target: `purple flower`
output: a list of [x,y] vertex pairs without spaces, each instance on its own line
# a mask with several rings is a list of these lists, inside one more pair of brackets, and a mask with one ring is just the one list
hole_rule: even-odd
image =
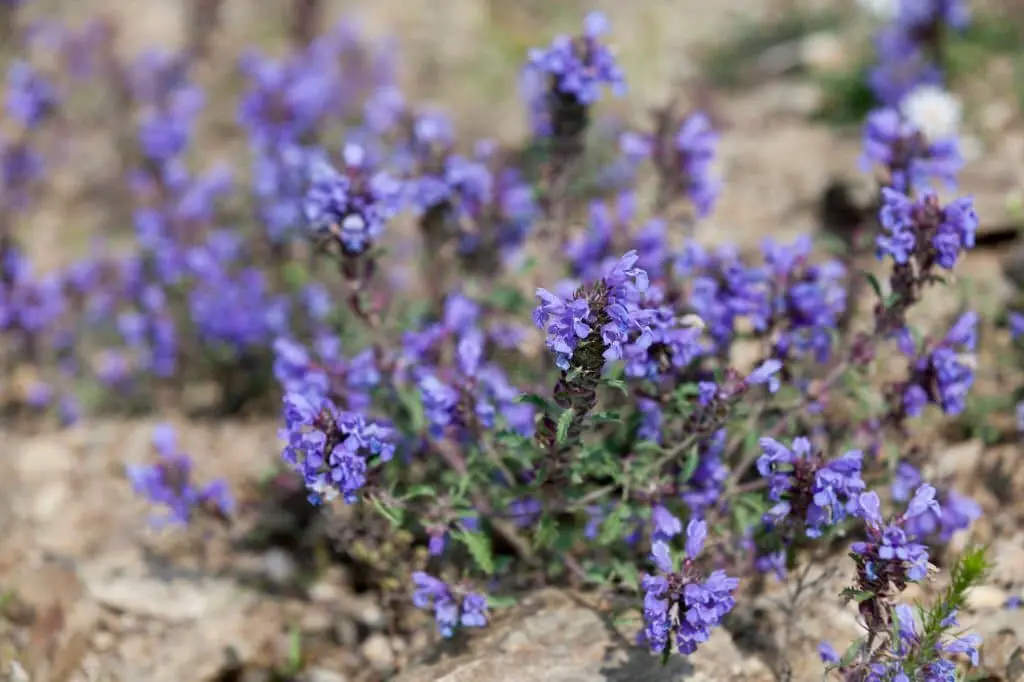
[[651,333],[647,326],[647,319],[650,313],[641,309],[640,304],[649,285],[648,275],[645,271],[635,266],[639,256],[636,251],[629,251],[620,259],[607,267],[598,287],[593,290],[597,300],[594,309],[603,313],[609,320],[599,328],[604,348],[604,359],[609,360],[622,359],[624,346],[630,341],[633,334],[638,333],[642,343],[649,343]]
[[346,254],[357,255],[364,253],[382,236],[387,223],[400,209],[401,184],[384,172],[373,172],[367,162],[365,148],[355,144],[347,144],[344,150],[345,169],[342,173],[323,163],[315,163],[311,171],[311,185],[306,197],[303,209],[307,223],[313,232],[329,234],[340,242]]
[[820,537],[825,528],[841,522],[855,509],[858,496],[866,486],[861,477],[862,455],[861,451],[850,451],[831,461],[826,461],[821,453],[815,451],[807,438],[794,438],[791,450],[772,438],[761,438],[760,443],[763,453],[757,462],[758,472],[769,480],[769,498],[778,504],[766,514],[766,521],[777,524],[787,517],[797,518],[805,524],[806,535],[813,538]]
[[418,383],[425,414],[432,436],[436,438],[443,438],[448,427],[454,424],[457,416],[456,411],[460,398],[459,392],[433,375],[424,375]]
[[585,17],[583,34],[579,37],[557,36],[547,49],[531,49],[524,75],[524,93],[529,103],[535,133],[542,136],[553,134],[560,125],[561,110],[572,107],[587,108],[599,99],[602,86],[610,86],[617,95],[625,92],[625,81],[623,73],[611,51],[598,40],[607,31],[608,23],[604,15],[596,12]]
[[1012,340],[1017,340],[1024,336],[1024,313],[1016,312],[1011,312],[1008,316],[1008,320]]
[[854,543],[851,549],[858,562],[858,577],[864,590],[877,594],[884,594],[888,588],[884,586],[889,582],[899,585],[923,580],[928,575],[929,557],[927,547],[912,540],[905,531],[907,520],[929,510],[935,490],[926,484],[919,487],[909,507],[907,513],[888,523],[883,519],[877,494],[873,492],[860,493],[854,513],[866,522],[867,541]]
[[887,255],[898,265],[906,265],[912,257],[917,259],[921,270],[925,270],[933,264],[948,270],[953,268],[962,252],[974,246],[978,221],[971,198],[959,198],[943,207],[934,193],[925,191],[918,200],[911,200],[908,196],[890,188],[882,188],[883,203],[879,216],[884,233],[876,238],[879,259]]
[[488,605],[486,597],[478,593],[472,592],[466,593],[461,599],[461,615],[459,601],[451,587],[446,583],[423,572],[413,572],[412,579],[415,587],[412,599],[415,606],[422,609],[433,607],[438,630],[444,639],[452,637],[456,627],[485,627],[488,622]]
[[24,128],[36,128],[56,107],[59,100],[53,85],[28,63],[22,60],[15,60],[8,69],[6,107],[7,114]]
[[646,332],[625,345],[623,351],[626,375],[635,378],[644,378],[657,381],[687,368],[706,351],[701,339],[702,328],[695,326],[683,326],[679,318],[670,306],[662,306],[648,311],[645,321]]
[[693,520],[687,526],[687,556],[680,571],[676,571],[668,544],[656,540],[652,548],[652,558],[658,570],[657,574],[644,576],[642,586],[645,593],[643,614],[645,626],[638,639],[653,652],[664,653],[671,650],[673,634],[676,649],[680,654],[687,655],[694,653],[700,643],[707,641],[712,630],[735,605],[732,594],[740,582],[719,570],[706,575],[697,569],[694,560],[703,548],[707,530],[705,522]]
[[[868,76],[868,82],[877,99],[887,106],[897,107],[907,94],[922,85],[940,85],[943,80],[942,72],[936,65],[930,62],[922,48],[902,25],[888,26],[877,35],[875,43],[879,61]],[[914,3],[900,3],[904,5]]]
[[781,357],[801,357],[809,353],[819,362],[826,362],[831,352],[833,333],[846,309],[845,267],[837,261],[830,261],[820,264],[809,264],[813,244],[809,237],[803,237],[786,246],[767,239],[762,248],[769,277],[772,305],[771,318],[777,330],[776,354]]
[[368,421],[363,416],[339,411],[333,402],[321,395],[290,392],[285,395],[283,414],[285,425],[280,437],[287,442],[281,456],[289,466],[302,476],[308,490],[311,503],[316,504],[341,496],[347,504],[355,502],[361,489],[366,485],[369,468],[390,461],[394,454],[393,433],[384,425]]
[[960,414],[965,408],[967,395],[974,381],[974,367],[970,354],[975,348],[978,317],[976,313],[966,313],[961,316],[947,335],[928,352],[920,353],[912,358],[911,376],[903,391],[903,408],[906,415],[912,417],[919,416],[928,403],[936,404],[948,415]]
[[719,138],[706,115],[697,111],[685,119],[678,130],[675,139],[679,177],[677,181],[693,203],[698,217],[705,217],[710,214],[721,191],[721,182],[711,174]]
[[188,524],[198,510],[226,516],[233,511],[233,501],[225,481],[218,479],[198,488],[192,481],[192,463],[189,457],[177,449],[175,433],[170,425],[161,425],[156,428],[153,435],[153,444],[160,458],[158,463],[151,465],[130,464],[126,466],[126,473],[136,493],[154,504],[167,507],[168,515],[154,520],[158,525],[171,524]]
[[681,534],[683,529],[682,522],[665,507],[660,504],[656,504],[652,509],[651,518],[654,529],[653,536],[656,540],[669,540],[677,535]]
[[833,647],[828,642],[821,642],[818,646],[818,653],[820,658],[825,664],[836,665],[840,663],[840,657]]
[[275,61],[255,52],[248,52],[241,60],[241,69],[248,81],[248,87],[240,101],[237,117],[254,141],[275,145],[298,142],[301,136],[311,131],[328,112],[334,92],[330,70],[320,67],[311,55],[299,53],[284,61]]
[[909,194],[916,190],[927,189],[929,180],[937,180],[951,188],[955,186],[956,176],[964,164],[956,139],[929,140],[895,109],[879,109],[868,115],[863,134],[863,153],[861,164],[866,171],[878,165],[888,170],[888,185],[895,191]]

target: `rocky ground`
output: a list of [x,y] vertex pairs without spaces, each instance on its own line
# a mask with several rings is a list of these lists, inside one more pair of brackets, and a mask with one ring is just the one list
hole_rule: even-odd
[[[803,591],[777,586],[741,603],[728,629],[719,629],[697,656],[665,666],[631,646],[637,618],[614,621],[592,595],[548,591],[529,596],[521,607],[497,615],[491,628],[462,642],[439,646],[426,619],[414,637],[395,635],[388,606],[342,566],[312,572],[281,546],[245,549],[211,529],[184,537],[155,531],[147,525],[147,508],[130,493],[123,464],[147,459],[153,421],[94,419],[66,431],[31,432],[12,424],[0,424],[0,662],[18,661],[9,679],[42,682],[225,682],[239,680],[511,682],[530,679],[565,682],[818,680],[817,642],[827,640],[840,648],[860,633],[853,613],[834,597],[846,583],[847,561],[823,562],[805,575]],[[818,208],[824,189],[834,178],[856,179],[858,134],[808,120],[824,92],[806,77],[773,79],[735,94],[711,90],[707,103],[724,133],[721,162],[727,189],[719,209],[698,235],[708,242],[754,242],[767,235],[789,236],[819,229]],[[424,98],[460,104],[452,110],[468,136],[496,132],[511,139],[522,131],[508,64],[526,47],[578,21],[577,2],[554,3],[453,0],[402,3],[361,0],[340,4],[372,33],[401,35],[404,57],[424,68],[411,76]],[[1024,681],[1024,611],[1004,608],[1008,596],[1024,594],[1024,478],[1018,445],[932,441],[934,468],[983,505],[985,515],[967,541],[989,542],[998,565],[990,586],[976,590],[962,623],[985,637],[982,665],[989,680]],[[786,2],[659,0],[619,3],[593,2],[609,11],[634,88],[633,114],[660,100],[673,82],[700,83],[698,48],[722,40],[741,12],[748,22]],[[994,85],[971,95],[967,123],[973,150],[963,189],[977,195],[985,232],[1012,237],[1016,216],[1006,200],[1024,187],[1024,133],[1017,98],[998,84],[1006,69],[996,59],[985,79]],[[172,415],[202,475],[223,475],[241,492],[266,475],[277,454],[274,421],[191,422]],[[84,15],[97,7],[125,18],[127,49],[182,41],[181,0],[148,0],[145,14],[120,0],[50,2],[51,10]],[[1015,292],[1000,268],[1013,243],[1000,238],[969,256],[961,271],[987,309],[998,311]],[[266,16],[279,8],[275,0],[232,0],[219,48],[227,52],[240,41],[264,40]],[[62,220],[43,217],[33,240],[38,253],[52,252],[63,240]],[[934,296],[920,318],[933,324],[959,304],[954,296]],[[801,60],[845,59],[843,42],[833,35],[832,51],[799,52]],[[795,608],[801,617],[785,620],[786,609]]]

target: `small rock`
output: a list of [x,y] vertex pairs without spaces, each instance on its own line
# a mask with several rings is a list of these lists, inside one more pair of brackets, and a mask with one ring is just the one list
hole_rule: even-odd
[[393,670],[395,662],[395,655],[388,637],[380,633],[374,633],[361,645],[361,652],[368,662],[378,671],[385,672]]
[[926,476],[930,473],[938,478],[966,476],[978,471],[978,465],[984,452],[984,444],[979,438],[962,442],[945,449],[934,461],[934,471],[926,472]]
[[1014,109],[1006,101],[995,101],[983,107],[980,116],[983,127],[992,132],[1002,132],[1014,117]]
[[307,593],[310,599],[315,602],[329,603],[340,599],[342,592],[338,586],[329,581],[323,580],[319,580],[310,586]]
[[378,629],[384,626],[387,616],[375,598],[341,593],[333,599],[333,605],[340,613],[350,617],[369,628]]
[[279,586],[292,584],[298,571],[296,561],[290,553],[280,548],[272,548],[263,554],[263,570],[268,579],[273,583]]
[[[587,605],[584,597],[553,590],[545,590],[530,597],[491,628],[471,636],[467,653],[431,664],[413,665],[396,678],[396,682],[521,682],[525,680],[542,680],[548,682],[677,682],[684,679],[688,682],[769,682],[774,676],[757,657],[740,651],[725,628],[716,628],[692,657],[674,657],[663,667],[659,658],[632,644],[636,633],[635,625],[614,629],[596,608]],[[630,622],[637,620],[633,613]]]
[[10,682],[30,682],[30,678],[28,674],[19,662],[15,661],[11,661],[10,666],[9,664],[7,675]]
[[325,632],[331,629],[333,621],[329,612],[322,608],[308,608],[303,611],[301,622],[301,628],[303,632],[314,633]]
[[320,667],[316,667],[306,671],[302,678],[303,682],[348,682],[349,677],[345,674]]
[[96,602],[111,610],[167,622],[187,622],[199,620],[208,614],[251,601],[251,596],[240,591],[233,582],[221,579],[186,577],[163,578],[147,574],[144,565],[133,563],[138,557],[113,557],[110,564],[99,564],[82,569],[82,578],[89,593]]
[[844,68],[848,61],[848,53],[839,37],[835,33],[828,31],[820,31],[808,35],[801,41],[800,50],[803,63],[808,69],[818,72],[835,72]]
[[359,633],[357,625],[351,618],[343,617],[336,620],[334,624],[334,636],[338,643],[346,647],[353,647],[359,642]]
[[1024,576],[1021,572],[1021,567],[1024,567],[1024,533],[1019,533],[1011,538],[1000,538],[993,541],[989,548],[989,556],[993,564],[990,577],[993,582],[1008,584],[1024,584]]
[[92,643],[93,649],[99,652],[103,652],[107,651],[113,647],[115,640],[114,636],[112,633],[105,631],[98,631],[93,634]]
[[970,589],[966,599],[968,608],[975,610],[985,610],[1000,609],[1004,606],[1009,595],[1004,589],[991,585],[981,585]]

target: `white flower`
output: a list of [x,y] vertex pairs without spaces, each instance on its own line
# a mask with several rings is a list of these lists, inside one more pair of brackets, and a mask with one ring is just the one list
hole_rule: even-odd
[[876,19],[884,21],[890,21],[895,19],[899,12],[900,4],[900,0],[857,0],[857,4]]
[[900,103],[901,112],[908,121],[923,133],[926,139],[933,141],[945,139],[955,136],[961,122],[962,112],[962,105],[958,98],[940,87],[933,85],[922,85],[907,94]]

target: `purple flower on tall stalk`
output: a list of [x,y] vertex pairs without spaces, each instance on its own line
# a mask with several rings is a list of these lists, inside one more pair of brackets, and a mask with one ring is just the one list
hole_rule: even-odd
[[879,260],[888,255],[898,265],[906,265],[911,258],[916,259],[920,273],[926,273],[935,265],[947,270],[953,269],[962,252],[974,247],[978,222],[971,197],[963,197],[943,206],[935,193],[926,192],[915,200],[893,189],[882,188],[883,204],[879,216],[883,231],[876,239]]
[[823,454],[814,449],[809,439],[801,436],[793,440],[792,447],[788,448],[772,438],[759,439],[763,454],[757,461],[758,472],[769,481],[769,498],[777,503],[766,515],[766,521],[779,525],[789,518],[794,518],[804,525],[806,536],[813,538],[820,537],[825,529],[841,522],[856,509],[858,495],[866,488],[861,476],[863,454],[853,449],[830,461],[826,460]]
[[978,315],[972,311],[961,316],[941,341],[929,349],[920,351],[916,349],[909,333],[905,330],[900,333],[899,344],[901,351],[912,359],[911,376],[902,389],[902,405],[904,413],[910,417],[918,417],[928,404],[937,404],[947,416],[960,414],[965,408],[967,395],[974,381],[975,375],[974,351],[976,346]]
[[735,605],[733,593],[739,583],[737,579],[728,577],[724,571],[716,570],[708,574],[698,569],[694,561],[703,549],[707,534],[707,524],[703,521],[692,520],[687,524],[685,548],[686,555],[681,567],[677,570],[668,544],[660,540],[654,542],[651,555],[658,572],[643,578],[642,587],[645,593],[643,615],[645,626],[637,639],[653,652],[667,655],[673,648],[684,656],[694,653],[700,644],[708,640],[712,630]]
[[154,520],[158,525],[173,524],[188,524],[197,513],[210,513],[226,518],[233,510],[233,502],[226,481],[219,479],[199,488],[192,480],[192,463],[190,457],[178,449],[173,428],[169,424],[156,427],[153,436],[153,444],[160,458],[158,463],[150,465],[126,465],[126,473],[136,493],[154,504],[168,508],[167,516]]
[[[966,530],[983,512],[977,502],[950,489],[938,492],[939,510],[931,509],[927,512],[908,519],[905,526],[908,533],[913,539],[921,541],[936,539],[941,542],[948,542],[956,532]],[[924,482],[919,471],[908,462],[901,462],[896,470],[891,487],[893,500],[905,503],[911,496],[913,491]]]
[[890,521],[883,520],[879,496],[874,492],[864,492],[859,495],[854,513],[866,523],[867,540],[852,544],[851,551],[857,566],[856,590],[872,595],[858,603],[859,610],[868,627],[875,631],[883,631],[890,627],[887,605],[911,582],[922,582],[929,574],[930,568],[928,548],[911,538],[906,530],[907,521],[929,512],[942,513],[935,499],[935,489],[927,484],[918,487],[908,505],[905,513]]
[[360,415],[339,411],[333,402],[323,396],[289,393],[284,396],[283,414],[285,425],[279,436],[287,442],[281,455],[288,465],[301,475],[308,490],[311,503],[316,504],[341,496],[346,503],[355,503],[361,490],[366,485],[371,468],[390,461],[394,454],[393,433],[386,426],[368,421]]
[[550,168],[553,177],[560,177],[569,164],[578,159],[584,148],[584,136],[591,122],[592,106],[599,98],[603,86],[610,86],[617,95],[625,92],[625,81],[623,73],[611,51],[598,40],[608,30],[608,21],[603,14],[595,12],[585,17],[583,34],[575,38],[564,36],[557,36],[547,49],[532,49],[522,77],[522,91],[527,103],[530,125],[536,138],[548,141],[551,149]]
[[930,181],[937,181],[950,188],[955,187],[957,175],[965,163],[959,149],[958,140],[954,137],[933,140],[928,138],[896,109],[887,108],[873,111],[868,116],[864,125],[861,165],[866,172],[878,167],[886,170],[885,184],[896,191],[908,194],[927,188]]
[[647,273],[634,266],[638,258],[636,251],[631,251],[607,269],[605,275],[589,290],[580,288],[570,300],[564,300],[544,288],[536,290],[541,303],[534,311],[534,321],[538,327],[547,331],[547,345],[556,355],[556,365],[563,370],[568,370],[577,347],[596,330],[600,336],[601,354],[605,360],[620,359],[631,332],[650,334],[644,323],[645,314],[638,305],[648,285]]
[[311,185],[304,203],[304,211],[307,223],[314,233],[328,235],[338,240],[346,255],[355,256],[364,253],[382,236],[387,222],[400,210],[401,184],[385,172],[373,170],[363,147],[351,142],[344,147],[344,170],[340,172],[325,163],[315,163],[311,173]]

